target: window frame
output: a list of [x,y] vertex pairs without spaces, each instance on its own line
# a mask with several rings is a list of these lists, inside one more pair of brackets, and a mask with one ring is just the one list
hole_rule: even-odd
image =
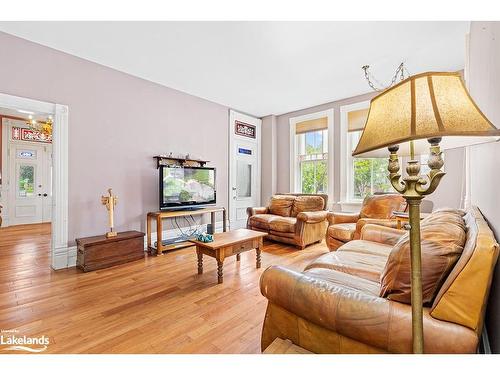
[[332,108],[326,110],[289,118],[289,136],[290,154],[289,152],[290,162],[289,191],[292,192],[300,192],[301,189],[299,156],[297,151],[299,147],[296,135],[296,124],[305,121],[327,117],[327,129],[327,166],[327,190],[329,198],[329,202],[333,202],[334,191],[333,187],[334,183],[333,177],[334,173],[334,109]]
[[340,203],[343,208],[350,209],[359,208],[363,202],[363,198],[354,198],[353,158],[351,154],[351,139],[348,130],[348,116],[349,112],[361,110],[370,108],[370,100],[366,100],[346,105],[340,107],[340,190]]

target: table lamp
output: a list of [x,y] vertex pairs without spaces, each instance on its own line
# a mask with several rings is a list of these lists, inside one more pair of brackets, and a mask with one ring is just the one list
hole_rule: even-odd
[[[407,201],[409,210],[411,267],[412,344],[414,353],[423,353],[424,350],[420,226],[420,204],[423,197],[434,192],[445,174],[441,169],[444,164],[441,150],[500,140],[500,132],[484,115],[470,96],[459,73],[455,72],[428,72],[412,76],[391,87],[372,99],[364,130],[352,155],[365,158],[387,156],[386,148],[390,151],[388,167],[390,183]],[[426,178],[420,175],[420,162],[415,159],[415,155],[429,152],[428,164],[430,171]],[[406,168],[407,176],[401,177],[398,154],[411,156]]]

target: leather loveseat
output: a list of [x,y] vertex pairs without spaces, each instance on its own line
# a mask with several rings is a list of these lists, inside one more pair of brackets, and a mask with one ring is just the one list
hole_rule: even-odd
[[320,194],[296,194],[288,193],[274,195],[267,207],[249,207],[247,210],[248,217],[247,222],[247,228],[268,233],[267,239],[294,245],[301,249],[303,249],[310,244],[322,241],[327,225],[326,217],[328,212],[326,211],[328,196]]
[[406,202],[400,194],[383,194],[365,197],[360,212],[356,213],[340,212],[330,212],[327,217],[329,224],[326,234],[326,242],[329,249],[333,251],[346,242],[360,238],[362,227],[367,224],[377,224],[395,228],[397,223],[393,215],[393,211],[405,211],[406,207]]
[[[316,353],[411,353],[412,347],[408,234],[403,231],[377,225],[365,225],[360,240],[351,241],[334,252],[326,253],[307,266],[302,273],[279,266],[271,266],[261,276],[261,292],[269,300],[262,333],[262,351],[276,338],[289,339],[295,344]],[[421,222],[422,248],[422,271],[424,302],[424,353],[475,353],[478,346],[494,268],[498,257],[499,247],[491,230],[477,208],[471,208],[466,213],[434,212]]]

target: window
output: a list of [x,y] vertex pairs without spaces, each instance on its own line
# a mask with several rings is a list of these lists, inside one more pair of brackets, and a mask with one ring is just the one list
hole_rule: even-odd
[[328,189],[328,129],[323,129],[304,132],[296,135],[297,154],[298,166],[298,187],[301,193],[327,193]]
[[394,191],[388,177],[389,172],[387,171],[388,163],[388,158],[354,158],[350,155],[358,143],[362,130],[348,132],[349,145],[350,145],[348,160],[348,180],[349,178],[348,200],[353,201],[362,200],[367,196],[379,193],[385,193]]
[[323,111],[290,118],[290,155],[290,191],[308,194],[326,194],[333,200],[333,167],[332,138],[334,113],[333,108]]
[[389,172],[387,170],[388,162],[388,158],[353,158],[352,153],[358,142],[364,127],[368,114],[369,102],[361,102],[341,107],[341,118],[342,146],[341,185],[341,200],[346,203],[362,201],[366,196],[394,191],[388,177]]
[[32,197],[34,194],[34,179],[35,169],[33,165],[20,165],[19,168],[18,191],[18,196],[22,198],[28,197]]

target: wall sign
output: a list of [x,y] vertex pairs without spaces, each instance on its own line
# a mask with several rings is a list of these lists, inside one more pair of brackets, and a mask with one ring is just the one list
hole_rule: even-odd
[[245,123],[239,121],[235,121],[235,134],[251,138],[256,138],[256,127],[253,125]]
[[239,154],[252,155],[252,151],[251,149],[239,148],[238,147],[238,152]]
[[52,135],[46,135],[40,132],[31,129],[16,127],[12,127],[12,140],[16,140],[47,143],[52,143]]

